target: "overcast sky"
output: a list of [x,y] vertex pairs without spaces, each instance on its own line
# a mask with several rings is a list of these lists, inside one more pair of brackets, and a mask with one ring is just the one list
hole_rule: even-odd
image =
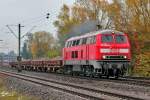
[[[47,31],[52,33],[56,33],[56,28],[54,28],[53,23],[54,20],[56,20],[56,16],[57,17],[60,10],[60,9],[64,3],[69,5],[72,6],[75,0],[0,0],[0,40],[3,40],[3,42],[0,42],[0,52],[7,52],[13,50],[16,52],[17,52],[17,39],[10,33],[8,33],[9,31],[6,26],[7,25],[16,25],[19,23],[26,27],[23,27],[22,30],[22,35],[27,32],[34,26],[36,25],[32,32],[38,31],[41,30]],[[16,34],[17,36],[18,31],[17,26],[10,26]],[[50,18],[48,21],[45,17],[48,12],[50,13]]]

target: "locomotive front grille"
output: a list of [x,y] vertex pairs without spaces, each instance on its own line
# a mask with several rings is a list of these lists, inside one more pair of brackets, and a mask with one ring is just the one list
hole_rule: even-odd
[[115,60],[121,59],[125,59],[125,56],[105,56],[105,59],[117,59]]

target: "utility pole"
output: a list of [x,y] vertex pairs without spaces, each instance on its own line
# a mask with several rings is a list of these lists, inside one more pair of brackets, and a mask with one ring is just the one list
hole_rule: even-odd
[[21,72],[22,71],[21,64],[21,58],[22,60],[21,53],[21,27],[25,27],[20,25],[22,24],[18,24],[18,58],[17,56],[18,64],[18,72]]
[[[18,54],[17,58],[18,64],[18,72],[21,72],[22,71],[21,64],[21,27],[25,27],[20,25],[22,24],[18,24],[17,27],[18,25],[18,36],[16,35],[14,31],[10,28],[10,25],[6,25],[10,31],[18,40]],[[16,25],[15,24],[15,26],[16,26]]]
[[18,24],[18,55],[20,58],[20,50],[21,38],[21,24]]

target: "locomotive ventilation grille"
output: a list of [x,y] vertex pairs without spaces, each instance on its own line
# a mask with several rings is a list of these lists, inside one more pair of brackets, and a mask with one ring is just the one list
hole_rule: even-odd
[[125,56],[106,56],[105,59],[117,59],[115,60],[121,59],[125,59]]

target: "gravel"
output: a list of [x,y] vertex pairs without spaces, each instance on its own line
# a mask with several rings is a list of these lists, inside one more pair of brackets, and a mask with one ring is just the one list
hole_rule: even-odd
[[[78,84],[80,85],[87,86],[92,88],[96,88],[102,90],[110,91],[123,94],[132,95],[142,97],[148,100],[150,99],[150,87],[146,87],[142,86],[134,85],[123,84],[114,82],[101,81],[89,80],[84,79],[74,78],[68,76],[64,76],[58,75],[47,73],[35,72],[23,71],[22,73],[30,75],[33,75],[46,78],[53,80],[62,81],[68,83]],[[9,69],[8,69],[6,70],[11,70]],[[6,69],[5,67],[4,69]]]
[[78,96],[70,95],[72,94],[62,92],[58,90],[55,90],[52,88],[40,85],[39,85],[29,82],[22,80],[12,77],[7,77],[5,80],[6,88],[7,86],[8,90],[14,90],[19,93],[27,95],[36,97],[40,100],[87,100],[83,98],[82,98]]

